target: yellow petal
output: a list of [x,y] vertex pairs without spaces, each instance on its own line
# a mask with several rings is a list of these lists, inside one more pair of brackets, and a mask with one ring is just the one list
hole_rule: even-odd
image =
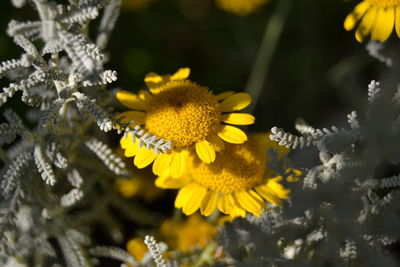
[[[147,74],[145,78],[144,76],[144,82],[146,83],[150,83],[155,84],[159,83],[163,81],[163,78],[161,76],[154,72],[151,72]],[[150,86],[149,87],[150,89]]]
[[133,127],[137,125],[141,125],[144,124],[144,121],[146,114],[145,112],[137,111],[126,111],[128,112],[123,112],[117,115],[116,117],[117,119],[121,119],[122,117],[122,122],[127,123],[128,123],[132,121],[134,122],[128,125],[131,127]]
[[386,41],[392,32],[393,31],[394,23],[394,8],[389,8],[385,9],[383,8],[379,8],[376,15],[376,19],[375,24],[372,29],[371,38],[378,41],[382,42]]
[[180,152],[172,152],[172,156],[170,168],[170,175],[175,178],[177,178],[181,177],[184,171],[186,163],[187,155],[187,153],[183,150]]
[[230,112],[239,110],[243,109],[248,106],[251,102],[251,98],[249,94],[247,93],[237,93],[228,97],[220,103],[221,111],[222,112]]
[[240,217],[245,218],[246,214],[246,211],[245,210],[238,207],[234,207],[231,211],[229,215],[230,215],[231,219],[232,218]]
[[202,215],[207,216],[211,215],[215,210],[217,207],[218,199],[218,192],[212,191],[208,191],[206,195],[205,195],[201,204],[200,209]]
[[235,194],[235,200],[236,198],[238,204],[244,209],[248,211],[257,216],[261,215],[261,211],[264,206],[264,202],[260,196],[252,190],[247,191],[237,192]]
[[278,196],[279,198],[284,199],[288,199],[290,192],[292,191],[286,188],[281,184],[278,182],[283,178],[279,176],[280,177],[275,178],[271,178],[267,180],[267,182],[266,186]]
[[396,11],[395,9],[396,14],[395,29],[398,37],[400,38],[400,7],[396,7]]
[[190,198],[191,196],[197,188],[198,187],[197,184],[193,183],[191,183],[181,188],[183,189],[180,189],[175,200],[175,202],[174,204],[176,208],[182,208]]
[[125,106],[131,109],[140,110],[147,110],[148,108],[148,103],[142,100],[136,95],[124,90],[121,90],[117,92],[116,97],[119,102]]
[[360,42],[364,41],[365,37],[369,34],[374,23],[375,22],[376,8],[373,8],[369,9],[361,20],[355,33],[357,41]]
[[130,146],[127,148],[126,149],[124,153],[125,157],[132,157],[136,155],[140,148],[139,147],[137,143]]
[[151,100],[152,96],[149,91],[145,90],[140,90],[137,95],[140,100],[142,100],[142,101],[147,103]]
[[169,168],[172,158],[172,157],[171,153],[158,154],[153,164],[152,168],[153,172],[155,175],[159,175],[163,174],[165,170]]
[[120,144],[123,149],[125,149],[132,145],[134,142],[133,143],[133,138],[131,134],[129,133],[127,133],[122,136],[120,140]]
[[216,152],[223,150],[225,146],[225,143],[222,141],[223,140],[216,135],[213,135],[208,138],[209,143],[213,146],[213,147]]
[[234,206],[234,200],[231,194],[229,193],[225,193],[227,194],[222,194],[221,198],[219,198],[217,206],[220,211],[226,214],[229,214],[233,208]]
[[240,129],[236,127],[228,125],[224,125],[221,130],[222,131],[218,132],[218,136],[224,140],[225,141],[229,143],[237,144],[241,144],[247,141],[247,136],[245,132],[244,132]]
[[289,168],[284,172],[288,175],[286,179],[289,182],[295,182],[299,181],[301,176],[303,176],[303,172],[301,170],[290,168]]
[[193,183],[194,184],[198,187],[192,191],[194,191],[189,198],[187,202],[183,205],[182,210],[184,214],[189,215],[193,214],[195,212],[199,209],[205,195],[206,195],[207,191],[208,190],[204,187],[197,184]]
[[195,149],[198,156],[202,161],[208,164],[212,162],[214,162],[216,156],[215,151],[211,144],[206,140],[202,140],[204,141],[197,142],[195,146]]
[[190,68],[179,68],[181,69],[177,69],[179,70],[173,74],[170,79],[173,80],[184,80],[188,78],[190,74]]
[[155,185],[160,188],[167,189],[176,189],[181,188],[187,184],[188,183],[188,179],[179,179],[173,178],[169,176],[159,176],[155,181]]
[[357,22],[364,14],[369,7],[370,6],[368,2],[367,1],[363,1],[357,5],[349,15],[345,18],[344,22],[344,26],[345,30],[349,31],[354,28],[354,27]]
[[136,238],[129,240],[127,244],[127,251],[132,255],[133,255],[136,260],[141,261],[148,252],[148,249],[144,242],[141,238]]
[[281,200],[279,198],[274,191],[273,191],[265,185],[263,185],[255,188],[255,189],[257,192],[259,194],[265,199],[269,202],[279,206],[283,205],[282,204]]
[[134,159],[134,165],[138,168],[140,169],[145,167],[149,165],[153,162],[157,155],[155,152],[145,147],[141,147],[137,153]]
[[219,101],[221,101],[230,96],[234,94],[236,92],[232,91],[227,91],[216,95],[216,99]]
[[222,121],[226,123],[237,125],[249,125],[254,123],[255,119],[253,115],[245,113],[230,113],[228,114],[224,114],[222,117]]

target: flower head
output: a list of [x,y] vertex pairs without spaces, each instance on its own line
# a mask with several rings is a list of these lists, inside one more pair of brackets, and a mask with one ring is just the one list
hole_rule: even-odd
[[400,0],[364,0],[356,5],[352,12],[345,18],[344,24],[344,28],[349,31],[356,27],[355,36],[358,42],[363,42],[368,35],[370,35],[371,39],[383,42],[387,40],[391,34],[394,27],[397,34],[400,38]]
[[285,189],[279,182],[284,178],[267,169],[266,164],[268,160],[265,151],[268,147],[268,138],[266,134],[258,134],[252,136],[248,142],[239,145],[227,144],[224,150],[220,151],[215,161],[210,164],[206,164],[194,157],[188,159],[188,167],[183,176],[178,179],[174,179],[167,175],[159,176],[156,181],[156,185],[162,188],[173,188],[180,189],[176,198],[175,203],[175,208],[182,208],[183,213],[190,215],[200,209],[201,214],[209,216],[217,209],[224,213],[233,217],[240,216],[245,217],[246,211],[258,216],[261,214],[263,208],[265,208],[265,200],[277,205],[281,205],[281,199],[287,199],[291,190]]
[[255,11],[259,10],[262,6],[268,2],[268,0],[216,0],[216,4],[223,10],[241,16],[245,16],[255,12]]
[[247,140],[246,134],[241,130],[229,124],[246,125],[254,123],[254,118],[251,114],[233,112],[244,108],[250,104],[250,96],[245,93],[239,93],[227,92],[217,95],[212,94],[208,88],[199,85],[187,79],[191,70],[187,68],[178,70],[175,74],[161,76],[154,73],[148,74],[145,79],[149,91],[142,90],[137,95],[122,90],[117,93],[116,97],[125,106],[132,109],[119,115],[126,122],[134,121],[131,126],[140,125],[144,127],[147,132],[165,140],[172,140],[173,148],[171,152],[158,155],[145,147],[139,147],[138,139],[134,140],[132,136],[128,134],[121,138],[121,146],[125,151],[125,156],[130,157],[135,156],[134,163],[139,169],[150,165],[154,160],[153,169],[154,174],[162,175],[167,169],[172,177],[180,177],[184,170],[188,155],[194,150],[198,156],[204,163],[210,163],[214,161],[216,156],[216,152],[224,148],[224,142],[240,144]]

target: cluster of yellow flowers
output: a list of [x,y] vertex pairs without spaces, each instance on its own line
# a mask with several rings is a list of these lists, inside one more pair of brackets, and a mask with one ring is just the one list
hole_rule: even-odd
[[249,114],[236,112],[248,106],[252,100],[247,93],[235,93],[230,91],[215,95],[207,88],[188,80],[190,72],[189,68],[182,68],[172,75],[159,75],[151,72],[144,78],[149,90],[142,90],[135,94],[122,90],[117,93],[116,98],[125,106],[132,109],[120,114],[120,118],[132,127],[139,125],[148,132],[161,138],[172,141],[173,147],[169,153],[157,154],[144,146],[140,146],[138,140],[129,134],[122,137],[120,143],[126,157],[134,157],[133,164],[140,169],[152,164],[152,169],[157,178],[155,183],[158,188],[180,189],[175,201],[175,208],[181,208],[184,214],[189,215],[199,210],[202,215],[209,216],[217,210],[232,217],[245,216],[247,212],[259,216],[266,207],[265,200],[276,205],[281,205],[281,199],[287,199],[290,192],[279,183],[282,177],[267,169],[266,165],[268,160],[265,154],[265,149],[275,149],[278,153],[281,149],[269,140],[267,134],[257,134],[250,136],[249,141],[246,133],[233,125],[248,125],[254,123],[254,117]]

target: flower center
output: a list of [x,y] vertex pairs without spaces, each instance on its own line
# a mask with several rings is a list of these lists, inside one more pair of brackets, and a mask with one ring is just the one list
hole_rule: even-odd
[[369,4],[376,7],[385,8],[395,7],[400,5],[400,0],[366,0]]
[[195,157],[190,161],[192,166],[187,166],[191,176],[195,181],[211,190],[226,193],[230,193],[240,191],[246,191],[262,183],[266,169],[265,165],[266,161],[266,157],[264,151],[260,151],[254,143],[250,140],[244,144],[239,145],[231,144],[226,144],[225,149],[218,153],[215,162],[207,165]]
[[173,81],[163,86],[160,93],[154,95],[150,103],[150,110],[146,113],[145,122],[145,127],[149,132],[167,140],[171,140],[174,146],[178,148],[183,148],[205,139],[209,136],[218,132],[220,124],[221,116],[218,106],[218,102],[215,97],[208,88],[202,87],[189,81]]

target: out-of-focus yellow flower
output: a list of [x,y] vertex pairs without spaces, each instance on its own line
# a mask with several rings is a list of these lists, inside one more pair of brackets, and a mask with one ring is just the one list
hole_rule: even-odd
[[227,12],[229,12],[240,16],[244,16],[248,15],[257,11],[264,5],[269,1],[267,0],[216,0],[216,3],[218,7]]
[[206,221],[200,215],[194,214],[183,221],[177,222],[171,219],[166,220],[161,226],[159,232],[161,239],[167,243],[171,248],[178,249],[179,251],[186,252],[196,248],[205,248],[208,244],[213,238],[217,232],[216,225]]
[[[125,179],[121,178],[116,181],[114,185],[115,189],[125,198],[137,197],[142,199],[147,202],[151,202],[160,196],[164,192],[153,184],[156,177],[149,168],[139,169],[131,165],[132,169],[133,177],[129,179]],[[116,151],[117,155],[123,156],[124,152],[120,147]]]
[[345,19],[344,24],[344,28],[349,31],[356,27],[355,37],[358,42],[363,42],[368,35],[370,35],[371,39],[383,42],[387,40],[391,34],[394,28],[395,28],[397,34],[400,38],[400,0],[364,0],[355,6],[353,10]]
[[158,197],[164,192],[158,188],[154,186],[154,175],[150,172],[152,171],[147,169],[143,170],[136,169],[133,177],[129,179],[120,179],[116,181],[115,186],[116,190],[121,193],[122,196],[126,198],[130,198],[135,196],[140,198],[147,202],[151,202]]
[[127,123],[133,121],[130,126],[142,125],[147,132],[165,140],[172,140],[173,148],[169,153],[157,154],[144,146],[140,147],[138,139],[133,140],[132,135],[127,134],[122,137],[120,143],[125,152],[125,157],[134,157],[134,164],[139,168],[143,168],[149,165],[154,161],[152,168],[155,175],[162,175],[166,170],[174,178],[180,177],[184,172],[188,156],[194,152],[203,162],[208,164],[215,161],[216,152],[223,149],[225,142],[239,144],[247,141],[247,136],[242,130],[232,125],[248,125],[254,123],[254,117],[246,113],[234,113],[249,105],[251,101],[249,94],[245,93],[236,93],[229,91],[216,95],[212,94],[208,88],[199,85],[187,79],[191,70],[187,68],[182,68],[172,75],[160,75],[153,73],[148,74],[145,79],[149,91],[143,90],[136,94],[121,90],[117,93],[116,98],[124,105],[133,110],[121,113],[118,117]]
[[244,218],[246,211],[258,216],[261,214],[263,208],[265,208],[265,200],[276,205],[281,205],[281,199],[288,199],[290,191],[284,187],[279,183],[283,178],[277,175],[266,167],[267,159],[265,152],[271,145],[276,146],[270,143],[266,134],[257,134],[251,136],[248,142],[239,145],[227,144],[224,150],[218,152],[217,158],[215,162],[210,164],[205,164],[194,157],[189,158],[187,165],[189,165],[182,177],[178,179],[171,178],[167,173],[157,178],[156,185],[162,188],[173,188],[180,189],[176,198],[175,203],[175,208],[182,208],[183,213],[190,215],[200,209],[201,214],[209,216],[217,209],[224,213],[234,217],[240,216]]
[[128,11],[132,10],[133,11],[142,10],[148,8],[150,4],[154,2],[156,0],[122,0],[122,9]]
[[148,251],[148,249],[144,242],[142,238],[137,237],[128,241],[126,247],[127,247],[127,251],[134,256],[135,259],[140,262]]

